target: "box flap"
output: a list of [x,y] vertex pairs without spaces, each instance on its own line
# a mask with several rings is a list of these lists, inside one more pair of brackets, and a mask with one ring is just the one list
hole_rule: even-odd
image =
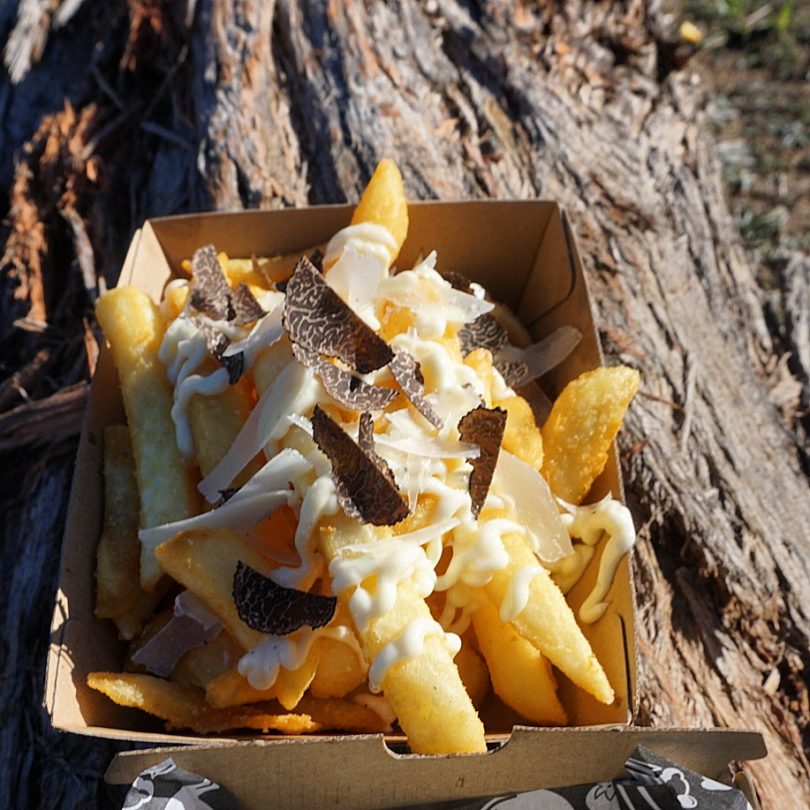
[[143,770],[171,756],[178,766],[213,780],[230,790],[245,808],[349,806],[357,810],[461,799],[610,780],[624,774],[624,760],[640,744],[679,764],[711,778],[730,783],[729,762],[761,758],[767,754],[761,734],[752,731],[697,730],[599,729],[517,729],[511,741],[486,755],[431,757],[392,754],[377,736],[348,737],[341,740],[236,743],[229,746],[199,746],[128,752],[117,755],[104,778],[112,784],[129,784]]

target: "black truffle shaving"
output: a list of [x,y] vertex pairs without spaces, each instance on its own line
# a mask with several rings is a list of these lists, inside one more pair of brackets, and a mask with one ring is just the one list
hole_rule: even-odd
[[382,411],[397,398],[397,394],[395,390],[374,385],[367,383],[357,376],[325,360],[315,353],[307,350],[293,343],[292,348],[295,358],[303,365],[313,370],[319,377],[327,394],[344,407],[357,411]]
[[382,367],[393,359],[393,351],[369,326],[358,317],[326,283],[321,275],[307,258],[303,257],[297,264],[295,270],[286,287],[283,320],[285,329],[292,342],[321,355],[338,358],[359,373],[367,373]]
[[314,629],[328,625],[335,613],[338,599],[334,596],[322,596],[280,586],[239,560],[234,576],[232,593],[239,617],[250,627],[259,632],[280,636],[287,635],[305,625]]
[[394,360],[390,363],[389,368],[397,383],[407,398],[422,415],[437,429],[441,429],[443,424],[441,419],[424,396],[424,380],[419,363],[414,357],[404,350],[397,348],[394,351]]
[[444,280],[451,284],[452,287],[456,289],[469,294],[473,294],[473,290],[471,286],[471,282],[464,275],[457,272],[449,271],[444,272],[440,272],[440,274]]
[[515,388],[523,384],[529,373],[528,365],[524,362],[519,360],[507,361],[495,359],[494,366],[503,378],[506,385]]
[[249,288],[244,282],[240,282],[236,289],[230,293],[230,300],[233,316],[230,320],[237,325],[244,325],[258,320],[266,314]]
[[208,245],[198,249],[193,255],[192,262],[192,276],[189,295],[190,305],[197,311],[215,320],[231,320],[233,316],[229,286],[218,260],[216,250],[213,245]]
[[509,337],[507,331],[492,313],[484,313],[471,322],[465,325],[458,333],[462,355],[466,357],[471,352],[478,348],[488,349],[494,355],[509,343]]
[[[364,449],[355,441],[317,405],[312,416],[313,437],[318,446],[329,459],[332,465],[332,474],[340,504],[347,515],[361,522],[376,525],[393,525],[406,518],[409,512],[407,503],[397,488],[393,474],[387,464],[371,449]],[[361,424],[361,442],[366,445],[374,442],[369,434],[368,416],[365,416],[365,424]]]
[[365,412],[360,415],[358,435],[358,445],[363,452],[369,454],[374,453],[374,442],[373,435],[374,424],[372,414]]
[[506,411],[499,408],[490,409],[480,405],[463,416],[458,423],[461,441],[476,444],[480,449],[479,457],[469,460],[473,467],[469,482],[469,490],[472,502],[472,515],[477,518],[486,499],[496,466],[507,417]]
[[233,385],[237,383],[245,371],[245,360],[243,351],[226,357],[224,353],[230,344],[230,340],[225,335],[209,324],[197,319],[193,319],[196,325],[204,334],[209,353],[227,370],[230,384]]

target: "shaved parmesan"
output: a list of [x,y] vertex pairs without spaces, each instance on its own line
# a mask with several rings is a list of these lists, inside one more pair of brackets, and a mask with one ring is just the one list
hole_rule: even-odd
[[496,494],[509,496],[514,502],[513,516],[521,525],[526,527],[536,555],[542,562],[554,562],[573,553],[571,542],[545,479],[532,467],[501,448],[492,484],[492,488]]
[[290,426],[289,414],[306,409],[301,406],[310,400],[316,401],[314,387],[318,387],[311,372],[294,361],[283,369],[274,382],[264,393],[250,414],[230,448],[220,462],[198,485],[198,489],[210,504],[219,500],[221,491],[227,488],[243,468],[267,445],[280,439]]
[[251,330],[247,337],[232,343],[224,350],[223,356],[228,357],[244,352],[251,358],[255,357],[258,351],[276,343],[284,334],[282,323],[283,306],[279,303],[275,308],[257,321]]
[[311,469],[311,464],[297,451],[289,448],[283,450],[266,464],[240,489],[222,505],[212,510],[190,518],[139,531],[139,537],[144,546],[152,549],[181,531],[205,527],[238,530],[250,528],[271,514],[281,505],[290,502],[290,483],[299,479]]

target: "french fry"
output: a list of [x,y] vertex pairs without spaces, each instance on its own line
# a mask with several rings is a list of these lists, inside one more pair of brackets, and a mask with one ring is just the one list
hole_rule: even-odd
[[540,470],[543,460],[543,442],[541,432],[536,424],[532,410],[528,402],[520,396],[509,397],[502,399],[495,397],[494,365],[491,352],[483,348],[476,348],[464,358],[464,364],[475,370],[476,374],[484,384],[486,406],[503,408],[507,413],[507,420],[502,441],[503,448],[536,469]]
[[[575,617],[564,596],[544,568],[539,568],[538,574],[530,581],[528,605],[510,622],[519,634],[529,641],[576,684],[605,704],[613,703],[614,694],[603,669],[577,624]],[[507,531],[501,537],[509,559],[506,567],[493,573],[492,579],[485,587],[485,592],[495,605],[500,606],[504,599],[512,577],[528,566],[535,566],[538,560],[521,535]]]
[[475,708],[480,710],[490,690],[490,674],[486,662],[473,646],[468,633],[463,639],[461,648],[454,660],[463,684]]
[[190,685],[205,689],[212,681],[225,672],[236,663],[243,653],[241,646],[236,643],[226,631],[221,631],[218,636],[211,641],[186,653],[178,662],[171,675],[171,680],[182,685]]
[[397,244],[396,251],[391,254],[391,262],[395,261],[407,235],[408,225],[407,199],[405,195],[403,181],[397,165],[391,159],[383,159],[378,164],[352,216],[351,224],[370,223],[385,226],[389,231]]
[[96,579],[97,583],[96,614],[99,618],[110,618],[123,614],[135,605],[139,593],[140,545],[138,540],[139,500],[134,461],[128,428],[124,425],[111,425],[104,430],[104,523],[101,537],[97,549]]
[[[199,501],[191,468],[182,457],[176,443],[174,425],[171,418],[172,394],[165,370],[158,357],[165,326],[159,309],[144,293],[130,287],[120,287],[105,293],[97,303],[96,314],[111,347],[118,374],[131,437],[140,497],[140,522],[142,528],[149,528],[192,516],[199,511]],[[163,573],[150,549],[142,547],[140,563],[141,586],[146,590],[153,590]]]
[[380,733],[386,730],[386,722],[375,712],[369,708],[353,701],[338,699],[320,699],[308,694],[302,698],[295,710],[308,714],[322,729],[342,729],[346,731],[358,733]]
[[[243,378],[237,384],[230,386],[220,393],[210,396],[197,394],[191,397],[189,404],[189,416],[196,457],[203,477],[216,467],[233,443],[242,426],[247,419],[253,404],[251,388],[247,379]],[[252,461],[235,480],[233,486],[239,486],[254,474],[262,464],[258,458]]]
[[323,726],[304,713],[296,714],[285,713],[278,704],[268,703],[225,709],[214,709],[206,704],[202,690],[192,686],[184,686],[150,675],[135,673],[123,673],[95,672],[88,675],[87,680],[88,686],[101,692],[120,705],[137,708],[165,720],[169,728],[188,729],[204,734],[217,733],[244,728],[280,731],[287,734],[297,734],[320,730]]
[[[436,635],[427,635],[422,651],[417,655],[402,659],[389,668],[383,678],[382,688],[414,752],[423,754],[480,752],[486,750],[483,726],[464,687],[452,657],[441,638]],[[398,584],[396,603],[391,610],[371,620],[362,637],[366,660],[374,660],[387,644],[398,639],[413,620],[433,620],[428,607],[411,582],[407,580]],[[335,560],[343,547],[358,542],[358,535],[363,533],[366,540],[373,539],[375,527],[362,526],[340,513],[318,528],[319,546],[327,561]],[[351,595],[345,591],[339,598],[346,599]]]
[[568,721],[565,712],[556,695],[556,685],[548,662],[532,644],[521,636],[507,623],[502,623],[497,609],[488,601],[473,613],[472,621],[481,652],[485,659],[491,677],[493,689],[502,701],[530,721],[542,725],[564,725]]
[[178,533],[171,539],[159,545],[155,550],[155,556],[164,570],[202,600],[219,618],[228,632],[246,651],[263,641],[264,634],[252,629],[240,619],[232,595],[234,574],[240,560],[265,576],[271,568],[266,558],[237,534],[225,530],[201,528]]
[[580,503],[606,464],[610,447],[621,425],[625,412],[639,385],[639,372],[624,365],[607,368],[598,368],[581,375],[567,385],[554,403],[552,410],[542,429],[545,456],[541,470],[554,495],[572,504]]
[[170,581],[165,578],[161,578],[152,591],[146,591],[139,586],[134,604],[121,614],[112,618],[117,628],[120,638],[128,641],[134,639],[141,631],[144,625],[171,587]]
[[318,665],[310,687],[310,692],[313,696],[323,698],[338,698],[343,697],[366,681],[367,668],[353,647],[343,642],[327,637],[323,637],[317,641],[320,651]]

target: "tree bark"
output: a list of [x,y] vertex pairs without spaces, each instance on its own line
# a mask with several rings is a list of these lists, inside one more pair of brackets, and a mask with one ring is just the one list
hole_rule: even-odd
[[[568,207],[598,310],[598,323],[608,359],[638,367],[644,380],[619,443],[628,496],[641,533],[635,557],[640,655],[640,723],[661,726],[722,725],[762,729],[771,755],[750,766],[766,806],[788,807],[809,796],[810,533],[807,320],[810,260],[792,254],[787,317],[774,329],[724,199],[721,173],[705,123],[705,90],[684,61],[689,54],[666,37],[658,2],[572,0],[540,3],[331,0],[325,4],[275,0],[197,0],[187,5],[150,0],[11,0],[0,12],[8,74],[0,83],[0,203],[7,212],[1,287],[3,542],[0,554],[8,585],[0,597],[4,621],[0,787],[19,806],[87,807],[99,800],[101,773],[115,749],[108,743],[53,733],[40,707],[44,656],[72,458],[79,386],[93,371],[97,346],[91,305],[101,288],[114,282],[131,232],[148,216],[209,208],[270,207],[356,200],[379,157],[395,157],[411,198],[544,197]],[[37,422],[20,422],[21,407],[33,410]]]

